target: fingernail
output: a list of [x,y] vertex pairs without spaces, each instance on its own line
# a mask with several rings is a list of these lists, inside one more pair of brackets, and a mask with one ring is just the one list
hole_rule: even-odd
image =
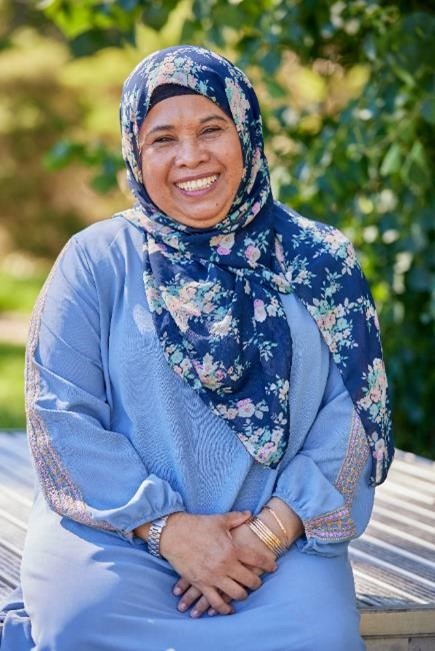
[[194,618],[198,617],[200,613],[199,612],[199,611],[194,609],[191,613],[191,617]]
[[176,596],[178,596],[182,594],[182,591],[180,587],[175,587],[173,590],[173,594]]
[[208,615],[212,617],[213,616],[217,615],[217,611],[213,609],[211,609],[208,611]]
[[182,602],[178,606],[178,610],[182,612],[184,612],[187,608],[187,604],[186,604]]

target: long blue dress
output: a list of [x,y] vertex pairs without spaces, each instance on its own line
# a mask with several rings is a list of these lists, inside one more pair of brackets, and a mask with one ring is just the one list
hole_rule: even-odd
[[[169,651],[224,650],[269,651],[359,651],[365,647],[359,635],[352,574],[347,555],[348,541],[362,533],[372,512],[373,488],[369,487],[370,459],[366,436],[339,374],[314,322],[295,295],[282,296],[293,340],[293,361],[290,382],[290,441],[284,458],[276,470],[257,464],[232,432],[166,364],[147,306],[142,279],[143,232],[121,217],[95,224],[75,236],[61,253],[35,309],[28,345],[27,388],[29,440],[39,481],[23,557],[21,588],[4,604],[7,614],[0,651]],[[178,577],[169,564],[148,554],[146,544],[131,534],[136,525],[179,510],[203,515],[245,509],[257,513],[273,494],[283,500],[302,518],[306,532],[279,561],[278,571],[265,577],[262,587],[236,606],[235,615],[197,618],[178,612],[171,589]]]

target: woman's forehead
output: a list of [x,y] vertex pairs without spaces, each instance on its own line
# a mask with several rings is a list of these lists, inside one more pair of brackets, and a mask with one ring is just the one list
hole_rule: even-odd
[[213,120],[229,122],[230,118],[226,114],[218,105],[206,97],[199,95],[181,95],[165,99],[159,102],[149,110],[144,120],[140,130],[147,133],[156,129],[171,128],[175,128],[186,125],[198,126]]

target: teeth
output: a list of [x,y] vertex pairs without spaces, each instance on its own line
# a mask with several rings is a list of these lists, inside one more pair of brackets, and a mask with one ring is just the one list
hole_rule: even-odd
[[204,189],[210,186],[216,181],[218,177],[217,175],[212,175],[214,176],[204,177],[204,178],[180,183],[176,183],[177,187],[187,191],[193,191],[197,190]]

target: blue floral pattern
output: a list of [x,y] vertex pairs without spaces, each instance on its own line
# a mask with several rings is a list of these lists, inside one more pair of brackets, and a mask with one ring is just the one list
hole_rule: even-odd
[[[224,419],[253,457],[261,464],[276,467],[284,455],[289,437],[289,389],[293,341],[279,294],[295,292],[315,321],[337,365],[363,424],[371,449],[373,461],[372,484],[383,482],[393,456],[388,392],[376,311],[351,243],[336,228],[305,219],[292,210],[273,200],[263,144],[261,115],[256,95],[245,74],[224,58],[203,48],[182,46],[156,52],[142,61],[125,82],[121,106],[122,143],[129,184],[137,201],[135,208],[122,214],[144,232],[144,281],[147,299],[163,351],[170,367],[198,393],[214,414]],[[242,146],[244,169],[241,184],[228,215],[212,229],[206,231],[185,226],[161,212],[148,195],[142,182],[138,141],[140,128],[147,113],[153,89],[168,82],[185,86],[203,95],[232,115]]]

